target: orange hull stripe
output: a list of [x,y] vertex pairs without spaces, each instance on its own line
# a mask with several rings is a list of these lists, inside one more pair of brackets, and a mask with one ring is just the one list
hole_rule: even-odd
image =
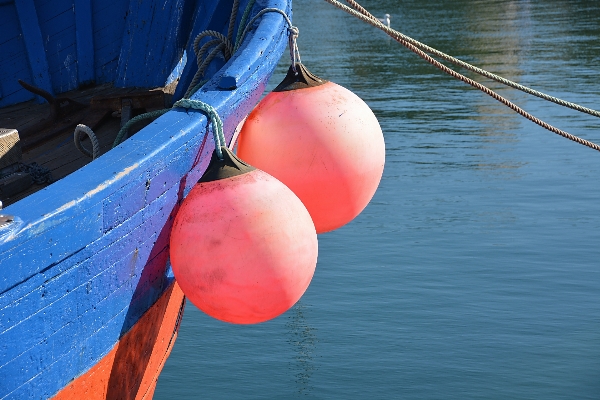
[[129,399],[134,400],[151,399],[160,373],[173,347],[177,334],[177,325],[184,299],[183,293],[175,281],[160,298],[121,339],[110,352],[87,372],[73,381],[54,396],[52,400],[109,399]]

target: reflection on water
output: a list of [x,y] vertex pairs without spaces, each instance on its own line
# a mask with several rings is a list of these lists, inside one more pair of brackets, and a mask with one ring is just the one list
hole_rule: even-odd
[[290,363],[290,372],[295,375],[295,380],[297,387],[297,393],[301,395],[309,394],[313,388],[309,382],[315,368],[314,359],[315,347],[318,341],[316,334],[316,329],[310,326],[304,315],[305,307],[300,300],[288,314],[288,322],[286,323],[288,342],[291,346],[295,354],[294,361]]
[[[233,326],[213,321],[188,305],[178,340],[158,384],[155,399],[187,398],[268,399],[310,398],[325,399],[599,399],[600,389],[600,196],[600,154],[543,130],[484,94],[445,75],[370,26],[355,20],[321,0],[295,0],[294,22],[300,29],[299,43],[303,62],[316,74],[352,89],[368,103],[380,121],[386,142],[386,164],[383,178],[373,201],[355,221],[337,231],[319,236],[319,259],[314,278],[301,303],[279,319],[256,326]],[[391,15],[391,27],[450,54],[544,92],[594,108],[600,108],[600,1],[579,0],[516,1],[512,0],[362,0],[375,16]],[[465,72],[543,120],[589,140],[600,142],[600,119],[554,105]],[[284,57],[270,86],[274,88],[289,67]]]

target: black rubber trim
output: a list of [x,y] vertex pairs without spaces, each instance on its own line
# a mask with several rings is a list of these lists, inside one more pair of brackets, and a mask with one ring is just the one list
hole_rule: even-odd
[[226,147],[221,147],[223,157],[222,161],[214,150],[207,169],[198,182],[198,183],[209,182],[229,178],[247,173],[257,169],[241,160]]
[[296,74],[291,65],[286,76],[283,80],[272,92],[279,92],[295,90],[314,87],[322,85],[329,81],[320,78],[313,74],[302,64],[298,63],[296,66]]

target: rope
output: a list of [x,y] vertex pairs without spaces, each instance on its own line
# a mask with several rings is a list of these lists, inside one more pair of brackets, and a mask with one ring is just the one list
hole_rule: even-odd
[[297,39],[299,35],[299,30],[297,27],[293,26],[291,21],[287,15],[283,10],[275,8],[267,8],[262,10],[254,16],[246,26],[242,34],[238,36],[238,40],[241,42],[249,30],[252,29],[254,22],[259,18],[266,13],[271,12],[275,12],[281,14],[284,18],[288,26],[288,44],[292,66],[293,71],[296,73],[296,64],[301,62],[300,54],[297,43]]
[[[290,35],[290,50],[293,66],[301,61],[296,41],[298,34],[298,29],[293,27],[290,20],[284,11],[274,8],[267,8],[260,11],[246,24],[248,16],[256,0],[250,0],[241,19],[235,46],[232,43],[234,27],[240,0],[235,0],[229,23],[228,33],[227,37],[219,32],[212,30],[203,31],[194,38],[193,48],[196,58],[198,69],[182,99],[174,103],[172,108],[196,109],[204,112],[212,126],[215,150],[219,158],[223,159],[221,147],[226,146],[226,140],[223,131],[223,124],[215,108],[206,103],[189,98],[208,80],[200,80],[209,64],[221,51],[226,61],[230,59],[256,20],[267,12],[278,12],[284,17],[288,25],[288,31]],[[142,120],[153,118],[163,115],[171,109],[163,109],[140,115],[127,122],[120,130],[113,144],[113,148],[120,144],[127,137],[130,126]],[[206,37],[215,37],[200,47],[200,41]],[[205,55],[212,46],[212,48],[205,59]],[[242,25],[246,28],[241,29]]]
[[242,40],[241,40],[244,30],[240,28],[247,26],[246,22],[253,7],[256,0],[250,0],[243,14],[239,24],[238,33],[236,38],[235,45],[234,49],[237,51],[237,50],[241,44]]
[[[197,35],[193,43],[193,47],[197,62],[198,68],[183,98],[189,98],[202,86],[197,84],[204,75],[207,68],[215,57],[221,52],[226,62],[229,60],[235,52],[236,48],[233,43],[233,36],[240,0],[234,0],[228,27],[228,34],[226,36],[217,31],[211,30],[207,30],[202,32]],[[199,49],[199,42],[206,37],[214,37],[215,39],[207,42]],[[244,19],[256,0],[249,2],[242,19]],[[204,59],[205,53],[212,47],[213,48]]]
[[296,68],[296,64],[301,62],[300,54],[297,43],[297,39],[299,35],[299,29],[293,25],[288,28],[288,45],[290,53],[291,63],[292,61],[292,68],[295,74],[297,74]]
[[[219,53],[223,53],[225,60],[229,60],[234,52],[234,48],[230,40],[222,34],[216,31],[208,30],[197,35],[193,44],[194,53],[196,54],[196,58],[198,69],[195,74],[189,87],[184,96],[184,98],[189,98],[196,91],[192,89],[197,87],[198,82],[204,75],[206,68]],[[216,39],[209,41],[199,48],[199,42],[205,37],[209,37],[211,36],[216,38]],[[215,46],[208,55],[204,58],[205,53],[213,46]]]
[[[215,147],[220,158],[222,159],[221,146],[225,144],[225,139],[223,133],[222,122],[216,112],[216,110],[207,104],[196,100],[187,100],[208,80],[199,80],[204,74],[207,67],[218,54],[221,52],[226,60],[230,59],[234,52],[234,47],[232,43],[234,29],[240,0],[235,0],[232,7],[232,13],[230,17],[227,36],[213,30],[207,30],[198,34],[194,40],[193,44],[193,48],[196,58],[198,69],[193,78],[185,94],[183,99],[175,103],[172,107],[178,107],[199,109],[205,111],[209,119],[213,124],[213,130],[216,134],[215,139]],[[164,109],[142,114],[129,120],[119,131],[115,139],[112,147],[114,148],[127,138],[129,130],[136,123],[143,120],[156,118],[168,112],[171,109]],[[200,47],[200,41],[206,37],[214,37],[215,39],[208,41]],[[246,10],[244,16],[246,17],[255,0],[252,0]],[[205,55],[211,47],[213,47],[208,54],[205,59]]]
[[412,51],[431,64],[450,75],[480,90],[536,124],[550,131],[568,139],[591,148],[600,152],[600,146],[594,143],[578,137],[555,127],[537,118],[490,89],[459,73],[449,68],[433,58],[404,38],[405,36],[381,23],[379,20],[374,20],[370,14],[353,0],[345,0],[354,5],[359,10],[364,10],[367,14],[349,7],[336,0],[324,0],[329,3],[366,22],[382,30],[408,49]]
[[197,100],[187,99],[182,99],[173,104],[173,108],[179,107],[187,109],[194,109],[202,111],[207,115],[208,120],[212,126],[214,142],[215,142],[215,150],[219,159],[223,159],[221,147],[226,145],[226,140],[223,131],[223,124],[215,108],[206,103]]
[[387,34],[395,38],[398,37],[408,42],[424,51],[439,57],[447,61],[505,85],[554,103],[582,112],[598,117],[600,117],[600,111],[585,107],[544,93],[530,88],[487,71],[456,58],[431,47],[399,32],[392,29],[385,25],[378,19],[361,6],[355,0],[345,0],[350,4],[359,12],[379,24],[371,24],[377,27],[384,26]]
[[[240,0],[234,0],[234,2],[232,6],[232,12],[230,18],[227,37],[230,43],[233,41],[233,37],[235,25],[235,22],[237,18],[237,15],[239,7]],[[233,54],[233,47],[232,45],[232,50],[231,54]]]
[[271,12],[275,12],[281,14],[284,18],[289,28],[293,27],[291,21],[285,12],[279,9],[275,8],[265,8],[258,12],[248,23],[245,27],[240,37],[240,43],[245,36],[253,27],[254,22],[261,17],[266,13]]
[[[77,149],[83,154],[88,157],[91,157],[94,161],[99,155],[99,151],[100,151],[98,139],[92,129],[87,126],[82,124],[78,124],[75,129],[74,134],[74,142]],[[84,134],[88,136],[92,145],[92,153],[82,145],[81,141]]]
[[127,138],[129,130],[135,123],[148,119],[156,118],[166,113],[169,109],[161,109],[136,116],[130,120],[120,129],[114,142],[112,148],[114,148]]
[[[239,0],[235,0],[229,26],[228,37],[225,36],[215,31],[206,31],[199,34],[194,41],[194,50],[198,65],[198,71],[195,75],[188,89],[184,98],[174,103],[173,108],[179,107],[187,109],[196,109],[204,112],[212,126],[215,150],[219,159],[223,159],[221,147],[227,146],[225,137],[223,131],[223,124],[215,108],[206,103],[188,98],[200,88],[203,83],[198,83],[199,78],[204,75],[204,71],[217,53],[225,49],[224,56],[227,61],[239,47],[246,35],[252,28],[255,21],[267,12],[276,12],[281,14],[285,18],[290,36],[290,52],[292,60],[292,64],[295,68],[296,62],[300,62],[300,57],[296,41],[298,34],[298,29],[292,26],[291,21],[285,12],[276,8],[267,8],[260,11],[246,24],[246,21],[253,6],[256,0],[250,0],[241,19],[234,47],[231,43],[233,36],[233,29],[239,4]],[[200,48],[198,48],[200,40],[207,36],[212,36],[218,39],[208,42]],[[207,49],[216,45],[216,46],[202,62],[202,59]],[[243,31],[240,27],[244,27]]]
[[38,184],[51,183],[53,182],[52,174],[50,170],[37,164],[36,162],[29,163],[31,164],[19,163],[18,166],[20,172],[24,172],[28,173],[31,177],[34,183]]

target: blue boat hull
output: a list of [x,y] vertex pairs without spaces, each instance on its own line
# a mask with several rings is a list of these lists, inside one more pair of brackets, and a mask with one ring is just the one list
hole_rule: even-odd
[[[15,221],[0,228],[0,399],[50,398],[90,371],[109,354],[151,308],[173,291],[174,281],[169,265],[169,232],[177,207],[205,170],[214,147],[204,114],[193,110],[173,109],[109,152],[57,182],[5,208],[0,213],[14,215]],[[0,65],[0,107],[34,99],[32,94],[16,86],[19,78],[55,94],[91,84],[109,83],[121,87],[162,87],[185,50],[192,55],[190,38],[206,28],[226,32],[232,1],[138,1],[65,0],[55,1],[29,0],[0,1],[0,50],[4,61]],[[212,78],[192,97],[214,106],[223,120],[226,137],[230,140],[236,127],[257,103],[287,43],[286,24],[281,14],[267,13],[228,62],[218,59],[211,64]],[[254,15],[260,8],[275,7],[291,13],[291,0],[262,0],[254,6]],[[180,96],[198,68],[190,61],[183,70],[175,97]],[[139,398],[140,393],[152,392],[138,387],[134,393],[123,393],[123,398]],[[176,318],[169,318],[173,338],[177,327]],[[241,1],[242,11],[248,1]]]

